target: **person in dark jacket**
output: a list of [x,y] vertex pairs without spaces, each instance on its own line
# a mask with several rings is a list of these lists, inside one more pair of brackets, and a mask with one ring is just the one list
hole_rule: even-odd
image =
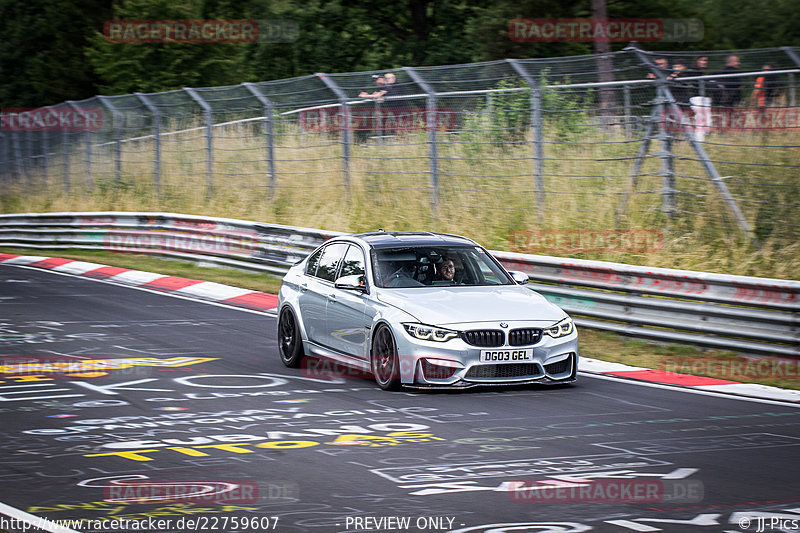
[[[742,99],[742,88],[743,84],[740,77],[736,76],[735,77],[721,78],[716,81],[718,91],[715,92],[715,105],[725,108],[732,108],[738,106]],[[716,74],[734,74],[739,73],[740,61],[738,55],[729,55],[726,60],[726,66]]]

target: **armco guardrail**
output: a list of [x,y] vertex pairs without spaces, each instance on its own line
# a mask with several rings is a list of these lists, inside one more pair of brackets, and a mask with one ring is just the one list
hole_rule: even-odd
[[[579,326],[608,330],[633,336],[671,342],[689,343],[750,353],[777,356],[800,356],[800,282],[636,266],[605,262],[491,251],[507,268],[526,272],[532,281],[529,286],[569,312]],[[86,248],[162,255],[225,266],[280,274],[324,241],[341,233],[230,219],[163,213],[100,212],[100,213],[0,214],[0,246],[52,249],[67,248]]]
[[334,232],[221,218],[164,213],[94,212],[90,213],[44,213],[0,215],[0,246],[13,246],[48,249],[76,248],[151,254],[204,262],[223,266],[281,274],[324,241],[340,233]]

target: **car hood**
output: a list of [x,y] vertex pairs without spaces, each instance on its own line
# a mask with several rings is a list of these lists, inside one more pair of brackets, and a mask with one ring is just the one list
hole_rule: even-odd
[[380,289],[377,295],[378,300],[398,308],[414,316],[421,323],[444,326],[472,322],[499,321],[539,321],[545,326],[563,319],[566,315],[560,308],[550,303],[541,295],[523,286],[509,285],[510,286],[448,287],[425,287],[386,289]]

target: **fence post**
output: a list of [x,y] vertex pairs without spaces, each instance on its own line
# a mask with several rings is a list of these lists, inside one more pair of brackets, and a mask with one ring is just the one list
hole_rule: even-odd
[[256,86],[249,82],[244,82],[242,85],[262,104],[264,109],[264,124],[267,147],[267,159],[269,179],[269,195],[271,199],[274,195],[276,179],[274,149],[274,107],[270,99],[265,96]]
[[[788,105],[792,107],[796,106],[796,92],[795,77],[793,73],[790,73],[788,77],[789,77],[789,92],[788,90],[789,100]],[[790,58],[794,62],[797,67],[800,67],[800,55],[791,47],[786,46],[781,48]]]
[[121,136],[121,114],[105,96],[98,96],[99,101],[111,112],[112,116],[113,130],[113,134],[115,146],[115,178],[116,182],[121,182],[121,145],[122,141]]
[[154,122],[153,126],[154,128],[154,184],[156,189],[156,193],[160,196],[160,184],[161,162],[160,132],[161,120],[161,115],[157,108],[150,101],[143,93],[133,93],[144,105],[152,115]]
[[[672,148],[673,144],[673,135],[666,126],[667,120],[659,120],[659,135],[661,150],[658,155],[661,160],[661,168],[659,172],[662,178],[662,210],[667,216],[671,220],[675,218],[675,214],[677,210],[675,200],[676,185],[675,181],[674,156]],[[664,93],[666,88],[663,84],[657,89],[661,102],[668,102],[668,99]],[[680,114],[674,118],[679,121],[683,119]],[[664,104],[659,104],[660,108],[664,110]]]
[[516,72],[531,88],[531,119],[532,133],[534,188],[537,222],[541,225],[545,208],[544,166],[543,143],[542,101],[541,88],[539,81],[529,74],[516,59],[506,59]]
[[62,180],[64,183],[64,191],[69,192],[71,188],[70,165],[70,153],[69,132],[66,128],[62,130]]
[[49,152],[48,148],[49,142],[49,137],[47,129],[43,129],[40,133],[40,137],[41,141],[40,145],[41,161],[41,165],[43,177],[43,183],[46,187],[48,183],[48,164]]
[[209,104],[196,93],[195,89],[187,87],[183,89],[189,96],[203,108],[206,132],[206,150],[207,154],[206,185],[206,199],[208,200],[212,197],[213,191],[213,165],[214,161],[213,156],[213,110]]
[[626,192],[622,195],[616,216],[617,222],[619,225],[620,216],[627,211],[627,206],[629,197],[636,189],[639,173],[645,157],[649,150],[653,135],[653,131],[663,112],[663,105],[659,102],[653,108],[645,126],[645,129],[642,141],[636,156]]
[[436,108],[436,93],[428,83],[411,67],[403,67],[403,69],[418,86],[428,95],[426,101],[426,128],[428,132],[429,152],[429,160],[432,190],[431,195],[431,212],[435,219],[437,215],[439,200],[438,150],[436,133],[438,125],[438,120]]
[[23,156],[21,144],[22,144],[20,137],[24,131],[14,131],[11,137],[11,141],[14,160],[15,178],[21,182],[23,177],[27,177],[27,170]]
[[661,90],[661,95],[666,102],[665,106],[678,117],[681,128],[708,175],[736,220],[741,231],[747,238],[753,238],[752,232],[749,225],[734,199],[701,144],[697,141],[690,125],[685,121],[681,119],[682,115],[668,86],[666,76],[652,61],[648,55],[634,45],[627,48],[632,49],[643,63],[648,66],[658,80]]
[[8,140],[7,136],[0,127],[0,194],[4,194],[8,191],[7,182],[9,178],[9,173],[8,171],[9,167],[8,162],[10,160],[8,146]]
[[631,101],[630,86],[626,84],[623,87],[623,95],[624,117],[624,124],[626,139],[631,139],[632,137],[631,118],[632,120],[631,107]]
[[341,137],[343,145],[343,168],[345,184],[349,192],[349,184],[350,180],[349,171],[350,149],[351,141],[350,108],[347,95],[344,92],[337,84],[324,73],[318,73],[316,74],[337,97],[341,105],[344,125],[342,131]]
[[[93,184],[92,167],[92,148],[91,131],[87,128],[85,132],[86,156],[85,161],[87,177],[86,178],[88,188],[91,188]],[[77,113],[84,115],[84,122],[86,122],[85,117],[85,112],[78,107],[73,101],[67,101],[66,103]]]

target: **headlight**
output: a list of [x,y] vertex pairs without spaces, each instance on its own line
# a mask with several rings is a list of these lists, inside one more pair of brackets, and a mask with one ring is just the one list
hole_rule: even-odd
[[458,336],[458,332],[446,329],[415,323],[404,323],[403,326],[410,335],[421,340],[427,340],[441,342],[447,341]]
[[554,338],[559,338],[571,334],[574,330],[574,326],[572,320],[568,317],[555,325],[549,328],[544,329],[544,333]]

